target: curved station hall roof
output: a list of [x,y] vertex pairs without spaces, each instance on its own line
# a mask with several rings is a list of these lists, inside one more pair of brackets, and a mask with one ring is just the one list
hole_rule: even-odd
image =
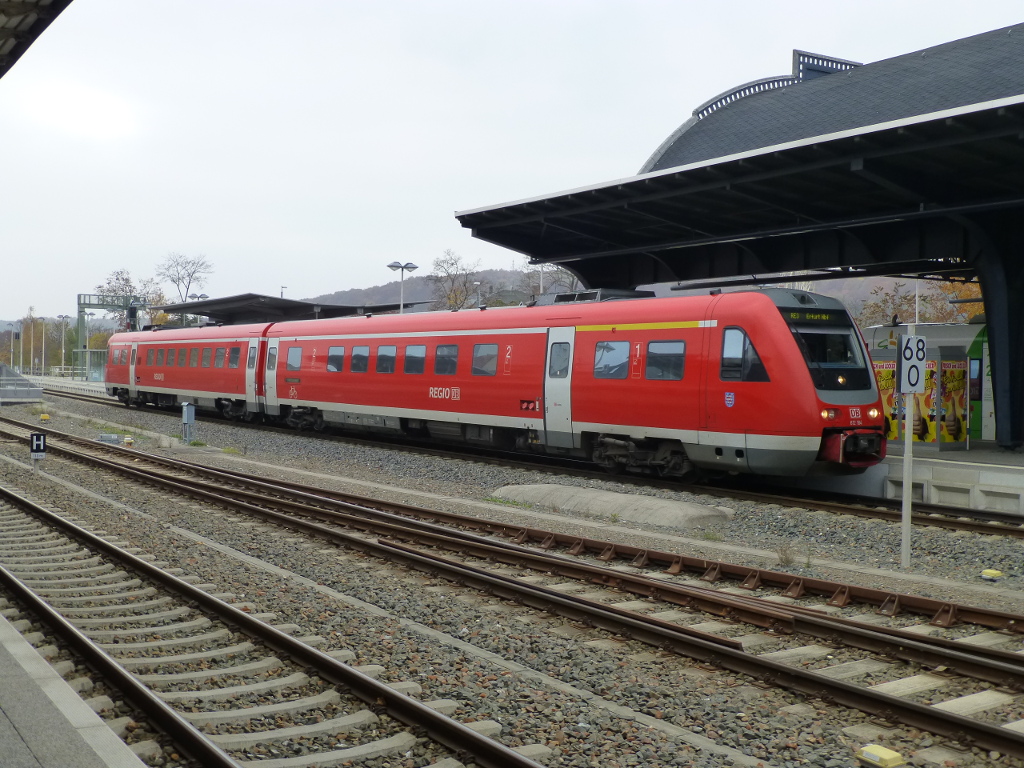
[[70,5],[71,0],[0,0],[0,77],[3,77],[57,16]]
[[[884,272],[951,273],[965,257],[964,249],[935,247],[951,233],[943,218],[958,213],[1017,206],[1024,197],[1024,166],[1019,135],[1024,123],[1024,31],[1021,24],[866,65],[795,51],[793,75],[750,83],[702,105],[651,157],[637,176],[502,205],[458,212],[457,219],[477,237],[531,256],[535,262],[558,263],[577,273],[588,287],[631,288],[639,284],[746,277],[749,282],[777,272],[839,268]],[[909,232],[906,222],[929,219],[932,248],[915,245],[921,225]]]

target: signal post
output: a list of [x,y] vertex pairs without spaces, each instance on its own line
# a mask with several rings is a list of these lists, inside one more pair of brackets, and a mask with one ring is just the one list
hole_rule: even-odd
[[897,371],[897,391],[904,396],[904,455],[903,470],[901,568],[909,568],[912,536],[912,500],[913,474],[912,470],[913,426],[916,401],[915,395],[925,391],[925,369],[927,361],[927,345],[925,337],[914,335],[916,326],[908,325],[909,335],[898,336]]

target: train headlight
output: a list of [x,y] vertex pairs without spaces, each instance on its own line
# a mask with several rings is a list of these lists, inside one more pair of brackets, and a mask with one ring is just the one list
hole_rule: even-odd
[[825,420],[834,420],[838,417],[839,413],[838,409],[823,409],[821,412],[821,417]]
[[881,412],[876,408],[871,408],[868,412],[869,418],[874,419],[878,418]]
[[843,385],[847,384],[846,383],[846,377],[842,375],[838,375],[837,380],[838,384]]

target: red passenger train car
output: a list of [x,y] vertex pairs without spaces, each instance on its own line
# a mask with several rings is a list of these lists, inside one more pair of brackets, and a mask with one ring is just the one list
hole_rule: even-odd
[[129,405],[178,406],[185,401],[234,419],[268,418],[300,428],[340,428],[582,457],[608,468],[646,468],[666,476],[687,477],[702,471],[786,475],[859,472],[885,456],[881,405],[865,342],[843,306],[834,299],[808,292],[775,288],[704,296],[562,303],[531,307],[495,308],[243,325],[155,329],[113,335],[109,343],[106,391]]

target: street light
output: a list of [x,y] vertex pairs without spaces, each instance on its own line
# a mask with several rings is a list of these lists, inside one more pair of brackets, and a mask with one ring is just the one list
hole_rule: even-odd
[[57,319],[61,320],[62,340],[61,347],[61,375],[65,374],[66,359],[65,358],[65,336],[67,325],[67,321],[71,316],[65,314],[57,315]]
[[404,274],[415,270],[419,267],[411,262],[403,264],[396,261],[386,265],[393,271],[400,271],[400,314],[404,313]]

